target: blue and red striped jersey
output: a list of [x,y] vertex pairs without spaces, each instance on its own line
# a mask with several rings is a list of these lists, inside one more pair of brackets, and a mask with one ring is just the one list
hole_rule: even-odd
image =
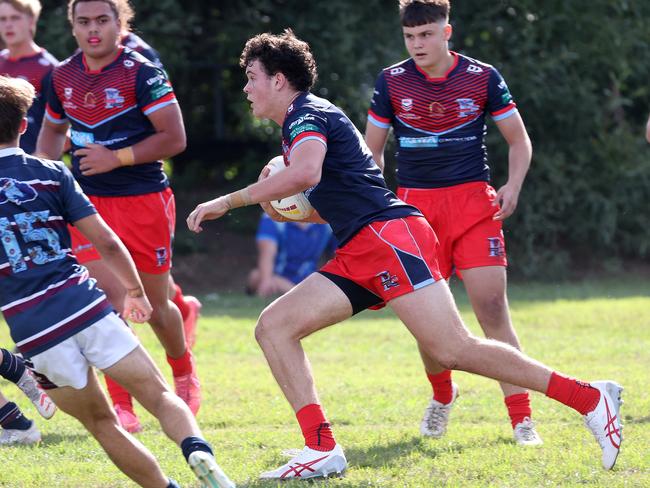
[[387,187],[383,176],[361,134],[344,113],[327,100],[317,97],[310,93],[302,93],[289,107],[282,127],[284,159],[290,163],[292,151],[305,141],[315,140],[327,147],[320,182],[304,192],[312,205],[324,220],[329,223],[341,247],[365,226],[374,221],[383,221],[413,215],[421,215],[417,209],[401,201]]
[[485,117],[488,112],[494,120],[501,120],[516,113],[517,109],[504,79],[494,67],[460,54],[452,52],[455,61],[444,77],[431,79],[411,58],[383,70],[378,77],[368,116],[369,122],[381,128],[393,128],[397,143],[398,183],[402,187],[425,188],[445,187],[473,181],[489,181],[490,175],[484,138],[486,132]]
[[89,326],[113,310],[103,292],[95,286],[95,280],[89,278],[86,268],[78,264],[70,248],[70,238],[67,225],[94,214],[95,210],[63,163],[38,159],[27,155],[19,148],[0,149],[0,308],[10,329],[11,336],[22,354],[29,357],[50,348]]
[[34,152],[39,132],[41,127],[45,109],[45,97],[50,80],[50,74],[59,61],[43,48],[39,53],[24,57],[14,58],[9,57],[9,49],[0,52],[0,75],[25,79],[33,85],[36,92],[36,97],[27,115],[29,125],[26,132],[20,137],[20,146],[26,153],[30,154]]
[[[70,123],[72,147],[73,151],[90,143],[101,144],[112,150],[131,146],[154,134],[155,130],[147,116],[159,109],[177,103],[173,89],[164,71],[152,64],[141,55],[127,48],[121,48],[115,60],[98,71],[91,71],[86,65],[83,53],[77,53],[63,62],[53,71],[50,89],[47,99],[46,117],[53,123]],[[79,170],[79,157],[73,156],[72,161],[73,174],[86,194],[105,196],[127,196],[158,192],[169,186],[161,161],[122,167],[100,175],[84,176]]]

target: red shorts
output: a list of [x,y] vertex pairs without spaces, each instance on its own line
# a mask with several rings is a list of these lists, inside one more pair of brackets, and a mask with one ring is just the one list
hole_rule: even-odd
[[334,257],[318,271],[335,283],[349,298],[355,313],[368,308],[379,308],[392,299],[411,292],[441,279],[436,257],[437,239],[429,224],[421,217],[408,217],[386,221],[373,222],[362,229],[348,242],[336,251]]
[[507,266],[505,244],[501,221],[491,219],[499,207],[492,205],[496,198],[496,191],[487,182],[471,182],[450,187],[434,189],[399,188],[397,194],[400,199],[418,208],[433,228],[439,240],[438,259],[442,275],[447,279],[455,271],[486,266]]
[[[130,253],[139,271],[152,274],[162,274],[170,269],[172,252],[171,247],[175,225],[175,202],[172,190],[168,188],[160,192],[131,196],[118,197],[88,196],[100,215],[123,242]],[[69,226],[72,239],[72,249],[79,262],[83,264],[90,261],[100,259],[100,255],[92,244],[75,227]]]

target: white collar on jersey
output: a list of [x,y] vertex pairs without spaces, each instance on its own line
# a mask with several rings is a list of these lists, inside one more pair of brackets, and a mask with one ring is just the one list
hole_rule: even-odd
[[0,158],[10,156],[16,155],[20,155],[24,153],[22,149],[18,147],[8,147],[10,148],[0,149]]

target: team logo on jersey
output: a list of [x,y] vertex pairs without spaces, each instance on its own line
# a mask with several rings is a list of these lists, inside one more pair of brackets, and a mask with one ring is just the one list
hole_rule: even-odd
[[401,100],[401,104],[402,110],[406,111],[407,112],[413,109],[413,99],[407,98],[409,99],[403,99]]
[[30,185],[21,181],[10,178],[0,178],[0,205],[10,202],[19,205],[36,199],[37,193]]
[[456,99],[459,106],[459,117],[462,118],[474,115],[479,111],[479,107],[475,103],[473,99],[469,98]]
[[94,134],[90,132],[86,132],[74,130],[70,130],[70,137],[73,144],[78,147],[85,147],[89,144],[95,143]]
[[65,100],[63,103],[63,108],[66,109],[76,109],[77,107],[72,101],[73,92],[73,88],[69,87],[65,87],[64,90],[64,94]]
[[104,90],[105,94],[105,108],[109,109],[118,108],[122,108],[124,101],[124,97],[121,96],[119,90],[114,88],[108,88]]
[[288,107],[287,112],[288,114],[292,112],[294,109],[294,107],[293,103]]
[[391,275],[389,271],[382,271],[375,276],[379,277],[382,285],[385,291],[389,291],[390,288],[399,286],[398,279],[397,275]]
[[441,103],[437,102],[432,102],[428,107],[430,115],[433,117],[440,117],[444,116],[445,112],[445,108]]
[[405,69],[401,67],[396,67],[398,68],[394,68],[390,69],[390,75],[393,76],[399,75],[404,73],[405,71]]
[[160,267],[164,266],[167,262],[168,256],[167,250],[165,247],[155,248],[157,266]]
[[489,257],[501,257],[505,256],[505,248],[502,239],[498,237],[490,237],[487,238],[489,245],[488,253]]
[[125,61],[124,59],[123,65],[128,68],[132,68],[135,64],[132,60],[126,59]]
[[469,65],[467,69],[467,72],[470,73],[481,73],[483,72],[483,68],[479,67],[481,66],[473,65]]
[[84,101],[83,106],[86,108],[95,108],[97,104],[96,98],[93,93],[94,92],[87,92],[84,97]]

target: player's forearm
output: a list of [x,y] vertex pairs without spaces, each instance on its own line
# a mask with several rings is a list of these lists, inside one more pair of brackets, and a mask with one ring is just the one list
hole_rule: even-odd
[[316,174],[312,174],[299,168],[293,168],[291,167],[279,174],[271,176],[246,188],[250,201],[248,204],[252,204],[280,199],[292,195],[294,195],[315,185],[320,181],[320,173]]
[[56,131],[48,126],[44,125],[41,130],[39,135],[35,152],[35,155],[48,159],[57,160],[61,158],[66,139],[66,133]]
[[105,238],[98,242],[93,242],[102,257],[124,287],[128,292],[133,292],[133,296],[139,296],[134,290],[143,290],[142,284],[133,261],[124,245],[115,235]]
[[527,173],[530,167],[532,155],[532,146],[529,139],[527,137],[526,139],[510,145],[509,152],[509,163],[508,184],[514,185],[520,190],[522,186]]
[[[127,149],[131,150],[132,164],[137,165],[172,157],[184,151],[186,147],[186,140],[184,132],[179,132],[175,133],[157,133],[150,136]],[[128,165],[129,161],[121,161]],[[128,158],[128,153],[123,152],[127,156]]]

